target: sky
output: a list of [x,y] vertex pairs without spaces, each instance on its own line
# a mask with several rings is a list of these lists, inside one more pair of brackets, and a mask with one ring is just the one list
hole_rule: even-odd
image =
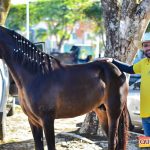
[[26,3],[26,0],[11,0],[11,3],[14,4],[21,4]]

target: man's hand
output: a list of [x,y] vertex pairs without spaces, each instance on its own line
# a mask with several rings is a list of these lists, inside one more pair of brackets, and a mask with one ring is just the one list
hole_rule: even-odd
[[95,60],[101,61],[108,62],[112,63],[113,59],[114,58],[98,58]]

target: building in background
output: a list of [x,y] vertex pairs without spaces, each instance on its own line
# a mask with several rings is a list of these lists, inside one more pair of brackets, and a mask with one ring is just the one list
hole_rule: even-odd
[[61,52],[69,52],[72,46],[75,45],[79,47],[80,49],[80,56],[78,56],[82,59],[86,58],[88,54],[89,55],[92,55],[94,57],[98,57],[99,55],[99,44],[100,40],[99,39],[96,35],[92,33],[92,27],[95,26],[91,23],[93,22],[88,21],[86,22],[77,22],[74,27],[73,31],[69,40],[64,42],[64,44],[61,50]]

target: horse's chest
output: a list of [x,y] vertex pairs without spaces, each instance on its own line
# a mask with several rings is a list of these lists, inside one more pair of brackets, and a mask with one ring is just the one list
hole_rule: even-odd
[[30,104],[28,99],[24,96],[22,95],[24,94],[20,94],[20,103],[21,107],[26,115],[27,115],[30,121],[35,125],[40,125],[41,124],[39,120],[39,116],[38,118],[37,116],[34,112],[32,106],[31,108],[31,104]]

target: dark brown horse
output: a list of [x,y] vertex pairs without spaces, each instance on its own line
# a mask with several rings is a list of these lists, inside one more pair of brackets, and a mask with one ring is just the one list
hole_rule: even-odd
[[[47,142],[48,150],[55,150],[54,124],[54,120],[58,118],[65,118],[78,116],[93,110],[95,110],[105,131],[108,136],[108,150],[126,150],[126,144],[127,118],[126,116],[127,112],[126,103],[128,87],[126,81],[125,75],[120,72],[114,65],[106,62],[99,61],[78,65],[63,65],[55,58],[39,51],[32,43],[20,35],[13,31],[0,26],[0,56],[6,63],[17,85],[20,99],[20,103],[23,110],[28,117],[35,143],[36,150],[44,150],[43,143],[43,129]],[[102,105],[106,110],[101,109]]]
[[65,53],[55,52],[50,53],[50,55],[54,56],[56,58],[62,62],[60,63],[69,64],[77,64],[78,62],[78,58],[80,50],[77,46],[72,46],[71,50],[70,48],[70,53],[66,52]]
[[74,51],[73,53],[63,53],[57,52],[53,52],[49,54],[53,56],[60,61],[62,62],[60,63],[69,64],[76,64],[75,58],[74,54],[75,55]]

